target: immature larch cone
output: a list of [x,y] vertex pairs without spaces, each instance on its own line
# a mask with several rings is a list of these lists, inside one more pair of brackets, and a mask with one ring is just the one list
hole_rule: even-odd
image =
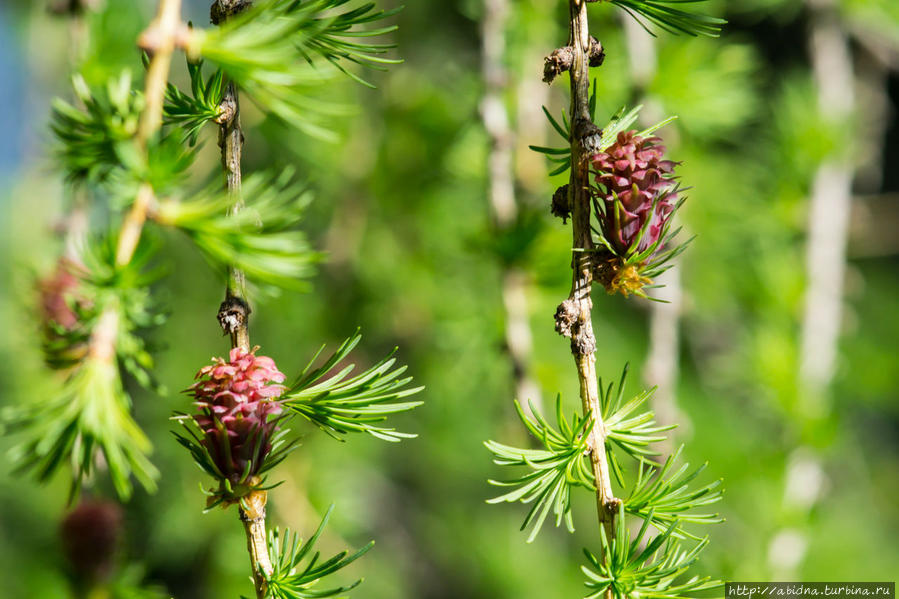
[[87,352],[88,333],[83,325],[83,313],[91,308],[91,302],[85,295],[80,276],[81,267],[69,258],[60,258],[51,274],[36,282],[40,309],[38,314],[42,327],[44,357],[48,366],[55,369],[66,369],[74,365],[84,357]]
[[84,308],[88,303],[85,298],[79,295],[79,266],[71,260],[63,257],[59,259],[52,273],[46,277],[37,281],[37,287],[40,297],[40,317],[45,328],[49,330],[56,329],[71,331],[79,326],[78,316],[72,306],[77,305]]
[[256,348],[249,352],[238,347],[231,350],[228,362],[221,358],[216,358],[213,364],[202,368],[197,375],[198,381],[188,389],[193,395],[200,412],[193,417],[205,434],[202,442],[222,475],[235,486],[245,483],[256,476],[271,448],[271,438],[277,427],[277,415],[283,411],[277,399],[287,388],[281,384],[285,378],[270,357],[255,355]]
[[123,513],[119,505],[111,501],[86,500],[69,513],[63,521],[60,530],[64,553],[72,569],[72,573],[78,583],[89,587],[96,583],[106,579],[112,572],[121,537]]
[[[599,223],[603,234],[619,256],[625,256],[637,242],[636,252],[642,252],[658,240],[677,203],[676,181],[672,177],[675,162],[662,159],[665,149],[658,137],[639,137],[634,130],[619,133],[616,142],[604,151],[592,156],[593,167],[597,171],[596,182],[600,184],[598,194],[605,207]],[[651,216],[648,228],[638,243],[639,233]]]

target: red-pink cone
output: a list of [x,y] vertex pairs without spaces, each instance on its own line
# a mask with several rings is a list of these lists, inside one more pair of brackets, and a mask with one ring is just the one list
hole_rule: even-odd
[[[592,156],[593,168],[598,171],[596,182],[600,184],[599,197],[605,206],[599,222],[603,235],[619,256],[626,256],[635,244],[637,253],[643,251],[658,240],[677,202],[676,183],[672,176],[673,170],[677,163],[662,159],[665,149],[658,137],[640,137],[634,130],[619,133],[616,142],[604,151]],[[638,241],[640,231],[651,217],[647,230]]]
[[221,358],[216,358],[213,364],[202,368],[197,375],[198,380],[190,389],[201,412],[193,417],[205,434],[202,444],[208,451],[219,471],[235,486],[246,482],[257,474],[271,448],[270,440],[276,429],[277,415],[282,412],[282,405],[276,400],[287,388],[281,384],[285,378],[270,357],[254,355],[258,347],[249,352],[237,347],[231,350],[228,362]]

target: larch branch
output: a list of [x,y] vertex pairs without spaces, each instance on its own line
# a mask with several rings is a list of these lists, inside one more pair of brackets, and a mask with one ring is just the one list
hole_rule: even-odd
[[[241,191],[242,174],[241,169],[242,149],[244,137],[240,121],[239,93],[236,85],[232,80],[227,86],[220,104],[219,133],[219,143],[225,187],[231,199],[229,214],[234,215],[243,208]],[[239,507],[239,515],[245,530],[255,592],[258,599],[262,599],[266,596],[267,584],[266,579],[273,571],[266,538],[266,513],[265,508],[267,496],[265,491],[253,491],[241,500]],[[250,352],[249,323],[250,308],[247,297],[245,273],[232,265],[228,267],[228,277],[225,293],[225,299],[220,306],[217,317],[225,333],[229,335],[232,349],[238,347]],[[247,8],[251,4],[246,0],[216,0],[211,6],[211,18],[214,24],[221,24],[229,17]]]
[[606,451],[606,436],[597,381],[595,352],[596,344],[592,322],[592,301],[590,296],[593,280],[592,253],[593,244],[590,225],[589,158],[601,132],[592,122],[589,107],[589,52],[592,44],[588,29],[586,0],[569,0],[570,16],[569,45],[572,50],[572,62],[568,70],[571,83],[570,119],[572,124],[571,151],[571,172],[568,190],[570,201],[573,235],[573,253],[572,258],[573,280],[569,298],[559,306],[556,315],[556,328],[571,339],[571,349],[578,373],[581,398],[584,414],[593,420],[589,441],[591,463],[596,483],[598,520],[610,542],[614,535],[614,520],[619,502],[614,496],[611,485],[611,477]]

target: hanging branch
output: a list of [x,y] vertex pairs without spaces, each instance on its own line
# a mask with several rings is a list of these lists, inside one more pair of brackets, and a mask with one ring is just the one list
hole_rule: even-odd
[[571,85],[570,121],[573,125],[570,145],[571,171],[568,189],[573,235],[573,255],[572,260],[573,278],[570,296],[556,309],[556,331],[571,339],[571,350],[576,366],[584,415],[592,420],[588,443],[595,482],[598,519],[608,538],[614,538],[614,518],[620,501],[614,496],[611,485],[611,475],[605,449],[606,440],[597,380],[595,353],[596,345],[591,316],[592,302],[590,295],[593,282],[592,250],[594,246],[590,226],[591,200],[589,174],[589,160],[598,149],[602,132],[591,120],[588,53],[591,47],[588,25],[586,0],[569,0],[570,20],[569,40],[572,56],[569,72]]
[[[182,25],[180,18],[181,0],[160,0],[157,17],[141,35],[138,46],[152,53],[145,80],[144,95],[144,109],[141,114],[134,140],[136,148],[146,154],[147,144],[162,126],[164,97],[173,53]],[[155,199],[153,188],[149,182],[143,182],[138,189],[135,199],[121,226],[116,246],[114,263],[116,267],[124,267],[130,263],[138,246],[148,211]],[[100,315],[90,337],[88,357],[99,364],[114,364],[116,357],[116,345],[120,329],[121,307],[117,302],[113,302]]]
[[[596,85],[590,93],[589,67],[602,65],[604,55],[600,41],[589,35],[585,0],[569,0],[569,43],[545,58],[544,81],[550,82],[564,71],[569,72],[571,103],[559,123],[544,109],[552,127],[565,141],[566,147],[531,147],[555,164],[551,176],[570,170],[569,181],[553,194],[550,212],[572,225],[572,284],[569,296],[555,311],[555,330],[569,339],[578,375],[582,414],[564,418],[561,399],[556,404],[556,427],[536,412],[530,418],[519,405],[519,413],[527,429],[542,447],[538,449],[519,448],[491,441],[486,444],[496,464],[519,469],[518,476],[494,484],[513,489],[489,501],[534,503],[521,528],[530,528],[529,542],[534,539],[552,509],[555,523],[573,530],[570,495],[574,488],[587,488],[595,493],[601,545],[598,558],[586,550],[590,566],[584,568],[591,598],[630,599],[638,594],[682,599],[692,593],[719,586],[719,582],[697,577],[678,584],[677,580],[707,543],[683,525],[720,522],[716,514],[694,511],[719,500],[718,481],[694,489],[688,485],[703,469],[688,473],[687,463],[675,469],[679,451],[660,467],[648,460],[658,455],[653,446],[667,439],[661,433],[674,427],[656,424],[654,413],[644,407],[655,389],[641,392],[625,402],[624,389],[627,367],[617,385],[604,385],[597,375],[595,354],[597,346],[592,323],[592,286],[596,282],[610,294],[644,296],[687,244],[674,241],[678,231],[671,231],[672,217],[684,201],[674,170],[678,163],[664,159],[665,148],[652,133],[671,121],[672,117],[641,131],[632,129],[641,108],[621,109],[602,130],[596,124]],[[716,35],[719,19],[679,11],[671,0],[623,0],[614,2],[633,16],[635,11],[664,28],[691,34]],[[628,496],[621,457],[626,455],[638,464],[637,482]],[[631,541],[624,515],[643,520],[640,533]],[[644,546],[643,537],[650,526],[662,532]],[[612,479],[624,492],[621,500],[613,494]]]
[[[161,128],[163,116],[163,105],[170,67],[177,36],[182,26],[180,18],[181,0],[160,0],[157,16],[141,36],[139,44],[142,48],[153,53],[146,75],[144,92],[145,104],[134,140],[138,149],[146,152],[147,141]],[[145,182],[140,187],[134,202],[121,227],[116,248],[115,261],[116,266],[124,266],[130,262],[138,245],[149,207],[154,199],[153,187]],[[115,355],[115,339],[118,326],[118,313],[115,309],[103,312],[91,338],[90,351],[91,356],[113,359]]]
[[171,58],[182,28],[179,18],[181,0],[162,0],[153,23],[140,35],[139,46],[151,54],[143,94],[133,91],[128,73],[110,79],[104,89],[95,95],[78,75],[73,82],[82,110],[60,100],[55,101],[52,128],[61,143],[57,155],[70,181],[109,181],[114,170],[121,183],[115,196],[129,209],[116,236],[86,246],[79,254],[79,263],[61,271],[56,290],[44,298],[59,304],[47,316],[52,333],[44,348],[49,367],[65,369],[66,377],[59,395],[44,402],[3,413],[3,419],[11,430],[22,431],[25,441],[11,451],[20,471],[32,471],[40,481],[46,480],[63,464],[70,463],[73,471],[70,500],[74,498],[85,478],[90,476],[101,453],[118,495],[124,499],[132,494],[131,474],[152,492],[158,473],[147,457],[152,445],[130,414],[131,399],[123,388],[122,367],[143,386],[153,386],[147,369],[153,362],[135,330],[159,322],[151,312],[146,286],[154,275],[143,271],[149,259],[145,244],[139,244],[148,209],[155,204],[154,188],[144,166],[162,155],[155,143],[162,121],[162,105]]
[[[217,125],[225,190],[202,191],[185,198],[163,201],[153,213],[157,222],[182,229],[214,264],[224,264],[228,274],[225,297],[217,316],[223,331],[230,336],[231,353],[198,371],[197,382],[186,391],[193,395],[198,412],[174,416],[183,429],[174,434],[200,467],[219,483],[207,492],[207,509],[236,504],[245,530],[256,599],[331,596],[345,592],[359,583],[322,590],[316,583],[361,556],[371,544],[351,554],[344,552],[320,563],[316,552],[307,564],[300,565],[321,532],[321,527],[302,548],[296,536],[286,535],[282,544],[276,531],[266,535],[266,491],[277,485],[266,482],[267,474],[299,444],[285,424],[299,414],[335,437],[352,432],[365,432],[389,442],[416,436],[376,425],[392,414],[413,408],[421,402],[389,402],[418,392],[421,388],[405,388],[412,379],[390,358],[351,378],[352,364],[331,373],[361,339],[356,334],[319,368],[311,367],[318,354],[290,388],[280,384],[286,379],[269,356],[256,356],[249,339],[247,280],[294,288],[319,256],[310,251],[303,235],[293,229],[309,194],[289,181],[294,173],[289,169],[277,177],[253,175],[242,181],[241,156],[244,137],[240,121],[240,90],[266,111],[313,135],[323,131],[310,123],[306,108],[316,105],[307,94],[328,75],[317,59],[323,59],[354,78],[339,62],[391,63],[396,61],[377,56],[391,45],[353,41],[392,31],[392,27],[364,30],[357,27],[393,14],[374,10],[372,4],[342,10],[348,0],[324,0],[302,3],[289,0],[216,0],[210,10],[215,29],[187,31],[184,42],[191,79],[191,95],[169,85],[166,122],[182,126],[182,142],[194,146],[203,125],[212,121]],[[204,79],[202,58],[213,63],[217,70]]]
[[[219,144],[226,189],[232,201],[229,216],[236,215],[243,206],[241,191],[242,176],[241,171],[242,148],[244,137],[240,121],[240,108],[238,91],[234,81],[229,81],[219,105],[219,114],[215,121],[219,126]],[[225,299],[218,312],[218,319],[223,329],[231,338],[231,347],[241,347],[246,351],[250,351],[248,322],[250,311],[246,291],[246,277],[243,271],[233,265],[229,265]],[[216,0],[211,7],[211,19],[214,24],[222,25],[227,18],[249,7],[250,1]]]
[[[122,215],[121,229],[84,247],[79,268],[61,272],[41,290],[45,325],[53,334],[44,347],[48,364],[68,374],[60,396],[3,418],[12,428],[23,429],[30,437],[11,452],[19,466],[45,481],[61,464],[70,463],[74,471],[73,493],[91,472],[101,451],[118,494],[125,499],[131,491],[131,474],[152,491],[157,473],[147,458],[149,442],[132,417],[122,378],[126,371],[143,387],[152,387],[152,358],[136,330],[160,323],[161,315],[154,313],[149,285],[156,277],[148,267],[156,250],[141,236],[146,222],[181,230],[213,265],[227,267],[229,276],[221,324],[231,336],[231,353],[200,369],[188,392],[197,411],[173,417],[181,428],[173,434],[202,470],[219,484],[207,491],[207,509],[237,504],[246,532],[256,598],[326,597],[343,593],[360,582],[321,590],[319,582],[361,556],[371,545],[322,560],[313,547],[322,527],[305,544],[295,535],[266,534],[265,509],[268,473],[299,445],[284,423],[299,414],[337,437],[359,431],[391,442],[415,436],[379,424],[392,414],[408,410],[421,402],[393,402],[419,391],[391,357],[351,377],[352,363],[331,372],[360,340],[356,334],[317,369],[311,363],[289,390],[272,357],[257,356],[249,344],[245,275],[257,283],[295,289],[317,257],[296,225],[310,194],[290,182],[293,172],[248,177],[243,190],[252,201],[243,206],[240,155],[243,138],[240,125],[238,87],[269,113],[294,116],[308,104],[303,95],[326,80],[325,61],[353,77],[339,61],[371,65],[396,62],[381,56],[391,45],[357,41],[392,31],[394,27],[366,28],[369,23],[391,15],[367,5],[346,9],[347,0],[262,0],[253,7],[245,0],[216,1],[211,14],[223,26],[208,30],[189,28],[179,21],[181,1],[162,0],[157,17],[139,38],[147,71],[145,92],[135,89],[127,69],[93,91],[79,75],[72,78],[79,107],[58,99],[53,105],[52,128],[58,141],[57,159],[68,180],[95,185],[109,198],[110,215]],[[225,189],[190,189],[187,171],[198,151],[196,140],[207,122],[219,125]],[[173,49],[186,51],[191,93],[185,93],[167,81]],[[203,77],[203,59],[214,63],[211,76]]]
[[[244,207],[241,192],[241,160],[244,137],[240,121],[239,93],[235,82],[229,80],[219,106],[219,116],[214,120],[219,126],[218,139],[226,190],[232,202],[228,214],[233,217]],[[274,570],[269,554],[266,527],[266,514],[267,490],[256,489],[244,496],[239,502],[239,517],[244,526],[255,592],[258,599],[262,599],[266,596],[267,580]],[[249,325],[249,316],[251,309],[247,300],[246,277],[241,269],[229,263],[225,297],[216,316],[224,332],[230,336],[231,349],[240,348],[245,352],[250,352]],[[250,1],[215,0],[211,7],[211,19],[214,24],[222,25],[230,17],[249,7]]]

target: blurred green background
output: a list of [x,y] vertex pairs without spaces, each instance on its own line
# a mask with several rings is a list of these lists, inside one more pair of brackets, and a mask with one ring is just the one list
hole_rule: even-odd
[[[625,104],[644,103],[648,121],[676,113],[680,118],[661,132],[690,192],[680,219],[694,240],[669,284],[675,301],[666,308],[594,292],[599,372],[612,380],[631,362],[630,389],[662,383],[655,400],[660,420],[680,422],[668,450],[683,442],[690,463],[710,462],[706,478],[725,478],[724,524],[713,526],[700,570],[727,580],[893,580],[899,570],[899,185],[899,5],[892,0],[842,0],[834,8],[835,29],[850,52],[855,109],[837,119],[821,103],[808,48],[820,4],[786,0],[711,1],[707,9],[731,21],[720,40],[644,35],[612,7],[591,5],[591,26],[608,54],[597,76],[599,125]],[[540,104],[557,114],[567,105],[567,76],[549,87],[540,82],[543,56],[565,43],[567,7],[556,0],[509,0],[506,23],[485,30],[482,0],[412,1],[396,18],[399,65],[371,76],[377,90],[342,82],[328,93],[358,105],[357,113],[339,123],[341,142],[317,142],[271,121],[245,101],[245,172],[294,164],[316,194],[304,229],[328,256],[308,293],[258,299],[251,336],[288,374],[301,368],[322,342],[335,345],[361,325],[364,337],[355,361],[370,365],[398,344],[400,357],[423,386],[425,405],[396,421],[420,437],[397,445],[360,437],[341,444],[309,427],[302,447],[277,472],[286,482],[270,495],[270,520],[309,534],[331,502],[337,505],[322,545],[331,550],[376,540],[376,547],[347,574],[366,578],[352,596],[368,598],[546,598],[583,596],[581,547],[598,548],[592,498],[584,491],[575,496],[576,534],[547,526],[532,545],[518,529],[527,509],[520,505],[487,506],[488,478],[503,477],[481,442],[491,438],[514,444],[528,443],[511,404],[517,390],[535,383],[546,406],[559,392],[572,410],[580,404],[567,341],[554,334],[552,314],[570,287],[570,230],[548,214],[552,190],[565,181],[548,179],[546,162],[526,146],[551,140]],[[147,579],[178,599],[228,597],[251,593],[244,536],[234,511],[203,514],[202,475],[170,435],[170,411],[189,406],[182,393],[198,368],[228,349],[214,317],[223,292],[220,278],[183,238],[162,233],[169,275],[157,289],[171,315],[152,335],[165,396],[134,389],[137,418],[150,434],[163,478],[155,496],[139,491],[125,509],[124,561],[143,564]],[[72,25],[38,1],[0,3],[0,273],[0,372],[2,405],[41,400],[58,382],[41,366],[33,278],[50,269],[59,251],[66,192],[50,160],[49,99],[70,95]],[[803,337],[828,324],[803,319],[810,278],[806,258],[812,185],[822,161],[854,173],[847,248],[834,254],[846,272],[835,363],[816,381],[800,375]],[[0,469],[0,559],[8,572],[0,597],[66,597],[69,589],[58,535],[68,488],[63,476],[44,488]],[[508,116],[517,217],[506,223],[490,212],[488,160],[495,151],[479,111],[484,94],[482,37],[503,35],[498,92]],[[156,7],[153,1],[105,0],[91,17],[82,70],[93,82],[139,63],[133,41]],[[210,131],[197,168],[201,177],[217,168],[217,147]],[[190,1],[184,11],[196,23],[206,23],[207,2]],[[506,334],[510,321],[522,316],[532,337]],[[187,78],[180,58],[173,76]],[[109,494],[101,480],[95,495]]]

